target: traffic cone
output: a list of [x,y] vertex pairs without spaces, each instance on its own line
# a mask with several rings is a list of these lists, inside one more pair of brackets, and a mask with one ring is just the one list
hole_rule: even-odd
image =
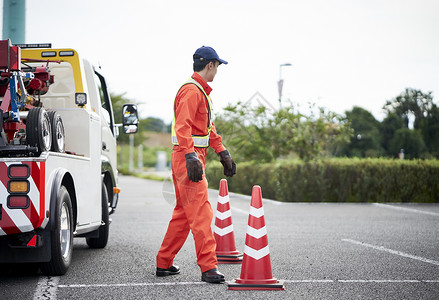
[[232,222],[231,211],[228,192],[227,181],[225,178],[220,181],[220,187],[216,214],[214,234],[216,242],[216,251],[217,259],[219,264],[228,263],[242,263],[243,254],[236,250],[234,233],[233,228]]
[[260,186],[253,186],[252,194],[244,252],[240,278],[228,283],[228,290],[285,290],[284,281],[273,278],[272,271],[265,220]]

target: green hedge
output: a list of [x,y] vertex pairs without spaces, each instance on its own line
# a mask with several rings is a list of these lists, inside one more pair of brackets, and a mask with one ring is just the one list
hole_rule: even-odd
[[[312,162],[294,161],[283,161],[279,163],[258,165],[249,163],[242,163],[237,165],[237,174],[231,178],[227,178],[229,191],[250,195],[253,185],[260,185],[264,198],[288,202],[439,202],[439,160],[402,160],[380,159],[345,159],[332,159]],[[212,163],[207,168],[207,176],[210,188],[218,188],[220,179],[224,178],[222,166],[217,163]]]

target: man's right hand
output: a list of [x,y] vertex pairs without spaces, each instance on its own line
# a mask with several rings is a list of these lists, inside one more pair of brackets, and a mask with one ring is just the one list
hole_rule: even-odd
[[194,182],[198,182],[202,180],[203,171],[203,167],[201,162],[200,162],[196,153],[192,152],[185,155],[187,172],[189,180]]

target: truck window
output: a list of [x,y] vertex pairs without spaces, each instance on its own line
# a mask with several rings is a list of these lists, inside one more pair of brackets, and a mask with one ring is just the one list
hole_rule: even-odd
[[97,72],[95,72],[96,80],[97,78],[96,82],[98,83],[99,93],[101,104],[102,109],[103,107],[103,114],[114,136],[114,118],[111,101],[107,88],[105,80],[103,76]]
[[109,112],[107,108],[107,104],[106,104],[102,88],[101,82],[98,76],[95,73],[95,80],[98,86],[98,91],[100,100],[100,104],[102,109],[102,114],[105,120],[110,127],[111,127],[111,120]]

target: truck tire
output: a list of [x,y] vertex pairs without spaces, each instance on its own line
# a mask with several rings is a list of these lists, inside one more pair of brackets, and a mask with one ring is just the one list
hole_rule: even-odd
[[56,111],[49,111],[48,113],[48,117],[50,121],[52,139],[51,146],[51,150],[55,152],[57,152],[64,153],[65,149],[65,133],[63,124],[62,119],[58,112]]
[[99,230],[99,237],[95,238],[87,237],[86,240],[87,245],[91,248],[105,248],[107,244],[109,236],[109,228],[110,224],[109,217],[109,207],[108,194],[107,189],[105,184],[103,182],[102,187],[102,222],[103,224],[99,227],[98,232]]
[[71,262],[73,246],[73,217],[71,199],[67,189],[63,186],[61,186],[57,194],[56,213],[55,220],[50,220],[54,222],[54,229],[51,233],[51,261],[44,263],[42,263],[40,267],[44,275],[51,276],[57,276],[64,275],[67,271]]
[[50,122],[48,115],[44,108],[40,107],[34,107],[29,110],[26,122],[26,140],[28,145],[33,147],[37,147],[39,153],[50,150],[52,141],[52,138]]

